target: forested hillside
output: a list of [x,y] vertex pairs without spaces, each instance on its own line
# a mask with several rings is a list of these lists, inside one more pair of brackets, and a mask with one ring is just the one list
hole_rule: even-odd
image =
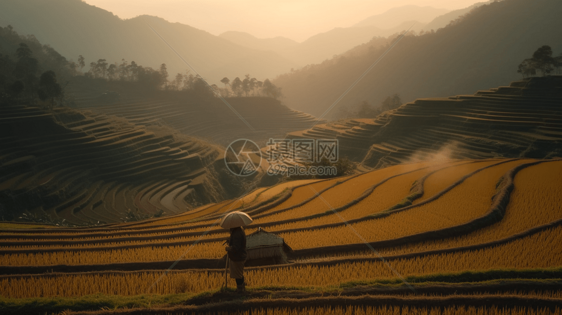
[[[562,51],[562,2],[553,0],[505,0],[478,7],[462,19],[445,28],[419,36],[407,35],[339,102],[339,107],[356,106],[364,100],[376,105],[391,94],[398,93],[405,103],[421,97],[434,97],[473,93],[478,90],[500,85],[521,78],[516,67],[538,47],[549,44],[557,52]],[[378,47],[373,43],[367,43],[333,59],[280,76],[273,82],[283,89],[285,103],[290,107],[319,116],[345,92],[386,50],[390,44],[385,47]],[[333,119],[338,112],[336,107],[330,114]]]
[[259,39],[247,33],[239,32],[226,32],[218,36],[245,47],[267,51],[273,51],[301,66],[318,63],[331,58],[335,55],[341,54],[354,47],[368,42],[372,40],[371,45],[377,47],[388,42],[387,37],[400,32],[409,28],[416,31],[420,31],[426,27],[426,23],[430,22],[435,28],[441,27],[444,20],[446,24],[457,17],[449,14],[447,10],[428,7],[422,7],[410,5],[391,9],[381,14],[374,15],[349,27],[337,27],[325,32],[316,34],[299,43],[283,37]]
[[480,91],[473,95],[462,95],[445,98],[424,98],[403,105],[396,109],[384,112],[375,118],[351,119],[334,121],[326,124],[319,124],[308,130],[290,133],[287,137],[294,138],[339,139],[339,154],[361,162],[363,166],[370,168],[379,168],[421,160],[434,159],[463,158],[480,159],[500,157],[522,157],[546,159],[562,157],[562,124],[562,76],[548,76],[546,77],[535,77],[513,82],[509,85]]
[[[85,102],[77,98],[74,92],[80,85],[95,94],[94,103],[107,104],[107,94],[95,92],[101,83],[110,88],[119,86],[137,94],[141,91],[155,93],[164,85],[165,79],[159,71],[137,65],[131,69],[129,64],[126,80],[108,80],[97,76],[97,70],[84,75],[77,69],[78,65],[68,61],[49,45],[43,45],[32,36],[20,36],[10,27],[0,28],[0,138],[3,146],[0,155],[0,219],[4,221],[20,221],[64,225],[96,225],[116,222],[131,221],[180,213],[205,203],[220,201],[230,194],[235,195],[241,193],[242,185],[224,169],[224,163],[214,163],[222,158],[222,148],[187,136],[154,120],[150,123],[135,121],[104,114],[71,109],[67,106],[78,107]],[[186,98],[197,101],[197,91],[187,90],[180,93]],[[187,112],[189,107],[183,106],[183,112]]]
[[249,49],[190,26],[178,23],[171,23],[161,18],[149,16],[141,16],[127,20],[123,20],[109,12],[78,0],[53,0],[49,1],[31,0],[20,1],[7,0],[2,2],[0,13],[0,26],[11,25],[19,34],[33,34],[41,42],[48,43],[68,59],[77,60],[79,55],[84,55],[87,64],[98,59],[106,59],[109,63],[120,62],[122,58],[156,69],[161,63],[166,63],[171,73],[193,71],[162,41],[161,36],[192,66],[205,78],[217,84],[223,76],[234,76],[249,73],[263,80],[276,74],[287,71],[296,65],[274,53]]

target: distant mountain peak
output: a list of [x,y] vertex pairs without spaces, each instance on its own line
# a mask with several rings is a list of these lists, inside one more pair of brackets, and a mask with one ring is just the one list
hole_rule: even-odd
[[177,22],[171,22],[167,20],[164,18],[157,16],[145,14],[131,18],[123,20],[126,21],[133,22],[135,21],[148,22],[165,23],[174,24],[179,24],[193,28],[193,27],[186,24],[181,23]]
[[146,14],[142,14],[144,15],[139,15],[135,17],[126,20],[143,19],[157,20],[164,21],[168,21],[163,18],[158,16],[157,16]]
[[450,11],[448,13],[441,15],[437,17],[427,24],[424,28],[425,31],[436,30],[442,28],[448,25],[452,21],[466,14],[472,10],[483,5],[493,2],[493,0],[488,0],[490,1],[486,1],[475,3],[468,7],[461,9]]
[[383,13],[366,18],[353,26],[354,27],[374,26],[383,29],[388,29],[393,28],[407,21],[418,21],[422,23],[427,23],[439,16],[448,13],[450,10],[436,8],[429,6],[406,5],[398,7],[392,8]]
[[226,31],[217,36],[228,39],[236,37],[241,38],[245,38],[255,40],[268,41],[277,40],[289,42],[292,42],[296,44],[297,42],[293,40],[286,37],[280,36],[273,37],[267,38],[259,38],[249,33],[240,31]]
[[241,46],[253,49],[261,50],[266,51],[276,51],[289,49],[299,44],[295,41],[285,37],[279,36],[271,38],[258,38],[255,36],[246,32],[234,31],[228,31],[219,35],[220,38],[225,39],[231,42]]

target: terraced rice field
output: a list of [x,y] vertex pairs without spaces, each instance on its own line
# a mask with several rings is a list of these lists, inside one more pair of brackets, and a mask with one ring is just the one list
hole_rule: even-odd
[[[227,310],[230,292],[216,291],[224,284],[224,241],[229,234],[216,225],[222,214],[238,209],[255,216],[255,222],[245,230],[248,234],[261,227],[282,237],[294,251],[288,253],[289,263],[281,265],[257,265],[245,268],[250,298],[233,310],[245,315],[245,304],[253,309],[253,313],[295,314],[324,312],[330,314],[485,314],[558,314],[562,308],[562,187],[562,160],[496,159],[487,160],[459,160],[427,161],[389,167],[354,176],[329,180],[291,182],[268,188],[258,189],[239,200],[230,200],[200,207],[185,214],[139,222],[80,229],[13,229],[0,231],[0,296],[13,299],[44,297],[78,297],[97,293],[126,296],[184,294],[190,302],[172,309],[153,310],[158,314],[219,313]],[[200,303],[193,295],[212,290],[206,297],[215,304]],[[170,272],[164,272],[179,259]]]
[[[154,216],[180,214],[204,204],[220,200],[217,192],[223,191],[222,187],[214,181],[213,175],[208,171],[221,155],[222,149],[199,140],[175,133],[164,127],[136,125],[122,118],[60,108],[50,112],[39,108],[20,106],[6,106],[0,109],[0,130],[3,136],[0,163],[0,193],[3,205],[8,211],[31,221],[55,222],[61,225],[101,225],[111,223],[137,220]],[[28,125],[25,131],[20,131],[23,118]],[[3,213],[4,220],[15,220],[8,217]]]
[[413,201],[413,204],[417,204],[430,198],[451,185],[465,176],[475,171],[484,166],[493,164],[495,161],[489,161],[485,162],[468,163],[452,167],[445,167],[433,173],[429,174],[424,180],[423,189],[424,187],[423,195]]
[[354,157],[366,167],[377,168],[431,158],[483,159],[498,157],[522,157],[542,158],[561,157],[561,151],[557,149],[562,138],[562,113],[559,105],[562,99],[559,90],[562,85],[560,78],[556,76],[547,88],[541,88],[540,78],[530,78],[513,82],[508,86],[479,91],[474,95],[462,95],[443,98],[433,98],[419,99],[372,119],[352,119],[316,125],[311,129],[289,133],[290,138],[339,139],[340,154]]
[[101,86],[94,87],[77,83],[70,86],[68,91],[80,105],[80,109],[88,109],[95,113],[101,113],[125,118],[136,124],[145,126],[156,125],[165,125],[175,129],[186,135],[193,136],[226,146],[233,141],[242,138],[250,139],[262,145],[271,138],[283,138],[285,133],[296,130],[306,129],[319,121],[314,116],[291,109],[270,98],[260,97],[228,98],[227,102],[244,118],[252,128],[248,128],[234,113],[226,108],[224,103],[220,99],[209,100],[205,102],[189,101],[183,94],[171,92],[151,93],[144,95],[139,95],[138,91],[130,91],[125,88],[119,89],[120,98],[108,104],[99,101],[99,95],[109,89],[116,88],[111,85],[105,88]]
[[263,188],[257,189],[253,192],[235,201],[231,206],[232,209],[247,208],[265,201],[274,200],[274,198],[279,198],[284,193],[289,191],[294,187],[300,186],[320,181],[318,180],[297,180],[295,181],[291,181],[268,188]]
[[334,178],[336,179],[323,180],[309,185],[305,185],[301,187],[296,187],[290,191],[292,197],[282,202],[282,203],[264,211],[260,212],[261,215],[265,215],[285,210],[306,202],[310,199],[314,198],[318,193],[330,188],[336,185],[347,178]]
[[[451,273],[474,270],[547,268],[560,262],[562,258],[562,245],[558,240],[562,227],[558,227],[532,236],[523,238],[510,243],[473,252],[468,251],[411,258],[395,259],[390,262],[392,269],[379,260],[369,260],[348,262],[344,261],[334,265],[326,265],[321,262],[275,268],[271,270],[262,268],[252,268],[248,270],[245,277],[256,287],[262,287],[271,284],[291,286],[327,286],[345,282],[369,279],[389,279],[395,277],[397,273],[403,276],[417,276],[438,273]],[[53,285],[57,288],[54,292],[67,290],[63,296],[75,296],[92,294],[98,291],[109,294],[121,281],[130,285],[122,291],[114,294],[129,295],[136,295],[145,293],[161,274],[157,272],[104,272],[97,274],[85,273],[79,274],[7,276],[2,278],[0,286],[2,295],[18,297],[23,294],[25,286],[30,286],[30,293],[25,293],[28,297],[45,295],[56,296],[57,294],[49,293],[49,285]],[[222,270],[177,271],[164,278],[155,289],[158,294],[174,294],[174,282],[183,277],[192,285],[188,292],[198,292],[212,289],[220,285],[224,278]],[[71,293],[74,288],[67,287],[67,282],[80,283],[81,279],[93,285],[82,288],[77,292]],[[19,296],[16,292],[21,292]]]
[[[495,186],[502,175],[510,169],[525,162],[524,160],[516,160],[485,169],[471,177],[434,202],[424,204],[380,219],[366,220],[351,224],[352,229],[346,226],[342,226],[324,229],[317,229],[310,231],[302,231],[283,235],[288,242],[297,248],[308,248],[324,246],[358,243],[364,240],[371,242],[393,239],[454,226],[465,223],[484,215],[489,208],[489,204],[496,191]],[[373,201],[365,205],[374,214],[386,209],[389,205],[398,203],[404,196],[395,195],[393,199],[389,192],[395,193],[396,188],[391,185],[379,198],[379,200],[392,200],[389,204]],[[467,193],[473,197],[466,201],[463,196]],[[379,204],[383,207],[376,209]],[[342,214],[341,220],[345,219]]]
[[[554,184],[562,178],[562,160],[553,162],[543,163],[522,170],[515,179],[515,187],[502,220],[495,224],[475,231],[463,236],[455,238],[425,242],[393,249],[384,250],[385,254],[393,255],[457,247],[474,245],[504,239],[528,231],[533,228],[562,220],[562,185]],[[537,199],[538,194],[545,197]]]
[[[419,168],[424,169],[419,172],[427,171],[427,165],[417,165],[399,166],[391,167],[380,172],[373,172],[365,174],[345,180],[344,184],[337,185],[319,195],[319,197],[304,205],[290,210],[256,220],[256,224],[279,221],[290,219],[294,220],[300,217],[305,217],[315,215],[341,207],[345,205],[352,200],[360,197],[363,192],[389,177],[389,174],[397,174],[406,173]],[[308,187],[314,196],[320,192],[314,187]],[[419,174],[413,176],[418,179]]]

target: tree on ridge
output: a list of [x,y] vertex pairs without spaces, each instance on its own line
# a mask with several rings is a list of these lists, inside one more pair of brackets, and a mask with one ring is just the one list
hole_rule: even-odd
[[534,52],[532,58],[526,59],[518,66],[517,72],[522,74],[525,77],[536,75],[537,71],[541,72],[544,77],[549,74],[555,69],[559,69],[562,65],[562,57],[553,57],[553,52],[551,47],[547,45],[543,45]]
[[51,70],[50,70],[43,73],[40,77],[38,94],[39,98],[43,101],[48,102],[50,108],[54,107],[55,99],[61,97],[63,93],[62,92],[62,87],[57,83],[56,74]]

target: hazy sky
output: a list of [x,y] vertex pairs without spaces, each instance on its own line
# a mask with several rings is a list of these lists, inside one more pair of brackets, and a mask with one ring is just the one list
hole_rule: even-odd
[[430,6],[450,10],[464,8],[476,2],[481,2],[486,0],[275,0],[121,0],[84,0],[85,2],[110,11],[124,19],[145,14],[159,16],[171,22],[180,22],[209,32],[216,35],[226,31],[243,31],[260,38],[283,36],[300,41],[318,33],[327,31],[335,27],[348,27],[370,16],[382,13],[391,8],[406,5]]

